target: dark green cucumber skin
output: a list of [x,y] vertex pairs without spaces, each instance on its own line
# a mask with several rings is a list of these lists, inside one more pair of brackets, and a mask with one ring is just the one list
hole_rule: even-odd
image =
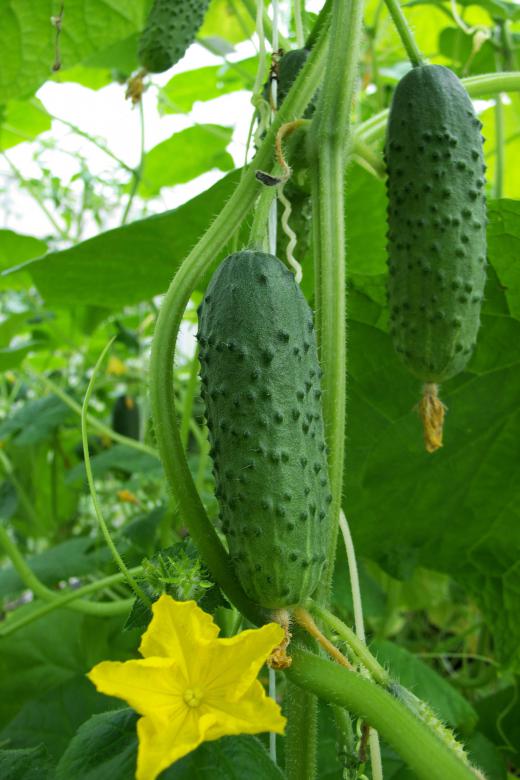
[[117,398],[113,408],[112,417],[112,426],[113,430],[120,434],[134,439],[139,440],[140,436],[140,420],[139,407],[135,400],[129,396],[122,395]]
[[228,257],[214,273],[199,311],[199,339],[202,386],[222,525],[239,580],[248,596],[264,608],[274,609],[299,604],[315,590],[325,561],[330,495],[321,401],[320,372],[311,310],[293,276],[275,256],[255,251],[242,251]]
[[414,68],[398,83],[391,105],[385,151],[388,174],[388,245],[390,330],[395,348],[410,371],[419,379],[428,383],[441,383],[464,370],[475,346],[485,285],[486,241],[485,168],[482,148],[481,123],[475,115],[470,99],[458,78],[445,66],[429,65]]
[[146,70],[152,73],[160,73],[167,70],[178,62],[184,55],[187,49],[193,42],[198,31],[201,26],[210,0],[155,0],[148,17],[145,28],[142,33],[139,41],[138,54],[139,61]]

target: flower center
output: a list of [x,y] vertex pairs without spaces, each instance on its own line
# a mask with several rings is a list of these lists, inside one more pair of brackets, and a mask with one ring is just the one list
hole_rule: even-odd
[[185,690],[183,697],[186,704],[190,707],[194,708],[199,706],[201,702],[202,698],[202,691],[198,688],[189,688]]

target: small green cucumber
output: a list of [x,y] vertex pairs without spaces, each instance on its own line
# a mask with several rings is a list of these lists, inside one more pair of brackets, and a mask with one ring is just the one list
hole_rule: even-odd
[[201,26],[210,0],[155,0],[148,16],[145,28],[141,34],[138,49],[138,57],[141,64],[146,70],[152,73],[160,73],[167,70],[179,61],[193,42],[198,31]]
[[117,398],[113,408],[112,417],[112,426],[113,430],[120,434],[133,439],[139,440],[140,436],[140,419],[139,408],[136,401],[131,396],[123,395]]
[[425,383],[440,383],[456,375],[464,369],[475,347],[486,278],[486,229],[485,172],[480,121],[461,82],[447,67],[435,65],[415,67],[398,83],[391,106],[385,150],[388,174],[388,248],[390,325],[394,346],[410,371]]
[[273,609],[299,604],[316,589],[325,559],[331,498],[322,415],[320,376],[312,313],[292,274],[276,257],[259,251],[241,251],[228,257],[213,275],[199,311],[199,333],[201,377],[222,526],[239,579],[248,597],[263,607]]
[[[277,87],[277,106],[282,104],[300,71],[306,62],[310,54],[310,50],[306,48],[302,48],[289,51],[283,54],[279,60],[278,66]],[[314,113],[316,105],[317,95],[315,95],[306,110],[304,115],[307,119]],[[270,80],[264,86],[264,98],[269,101],[270,87]]]

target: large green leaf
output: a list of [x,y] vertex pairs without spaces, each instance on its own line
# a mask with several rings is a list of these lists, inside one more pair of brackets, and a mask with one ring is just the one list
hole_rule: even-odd
[[110,698],[99,693],[83,673],[73,678],[61,685],[40,695],[35,690],[35,698],[28,701],[8,725],[0,733],[0,742],[6,741],[11,747],[35,747],[43,744],[56,762],[62,755],[81,724],[94,714],[106,711],[110,706],[117,707],[121,704],[120,700]]
[[229,172],[233,167],[233,159],[226,149],[232,138],[232,128],[209,124],[193,126],[175,134],[152,149],[145,155],[143,171],[138,191],[142,197],[149,198],[158,195],[162,187],[171,186],[189,181],[209,170],[216,169]]
[[252,89],[258,64],[257,58],[250,58],[236,63],[224,63],[223,65],[209,66],[176,74],[159,92],[159,109],[162,114],[190,112],[195,101],[207,101],[241,89]]
[[[0,271],[12,266],[22,263],[33,258],[41,257],[47,250],[47,246],[44,241],[31,236],[19,234],[11,230],[3,229],[0,232]],[[30,285],[30,277],[25,273],[19,273],[15,275],[6,277],[0,276],[0,289],[10,288],[13,289],[27,289]]]
[[152,298],[166,290],[177,268],[228,198],[237,182],[239,173],[232,173],[192,200],[178,208],[102,234],[61,252],[55,252],[24,266],[24,273],[29,272],[43,297],[49,305],[69,307],[84,304],[118,308]]
[[[135,654],[137,635],[135,631],[121,632],[126,617],[100,618],[86,615],[66,609],[62,609],[49,614],[45,619],[30,624],[11,635],[0,638],[0,727],[5,727],[17,714],[25,704],[85,674],[97,663],[103,660],[127,658]],[[26,608],[20,608],[21,615]]]
[[[2,7],[2,24],[0,28],[0,49],[3,53],[0,68],[0,102],[33,94],[43,82],[51,76],[56,54],[55,49],[56,31],[51,22],[51,17],[59,11],[59,4],[46,0],[36,3],[31,0],[4,0]],[[62,31],[60,37],[61,63],[64,68],[68,68],[140,30],[144,25],[147,0],[90,0],[87,8],[83,0],[68,0],[62,22]]]
[[[56,780],[127,780],[135,774],[137,742],[135,730],[137,716],[131,709],[123,709],[118,711],[95,715],[80,728],[57,766]],[[161,780],[258,780],[282,780],[283,774],[272,762],[264,748],[256,738],[248,736],[222,738],[213,742],[204,743],[194,752],[179,761],[160,775]]]
[[22,142],[33,140],[41,133],[51,128],[51,120],[39,101],[33,102],[12,100],[0,110],[0,150],[4,151]]
[[0,775],[3,780],[52,780],[54,772],[50,759],[44,746],[24,749],[4,749],[0,750]]

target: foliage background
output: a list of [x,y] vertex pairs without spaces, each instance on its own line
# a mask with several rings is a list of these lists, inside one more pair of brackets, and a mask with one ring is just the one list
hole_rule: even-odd
[[[118,335],[105,374],[98,380],[92,415],[110,427],[116,397],[130,395],[140,410],[140,440],[152,446],[145,372],[159,298],[181,261],[228,198],[238,180],[247,123],[243,117],[258,64],[248,3],[212,0],[206,22],[186,61],[152,83],[144,98],[144,145],[139,159],[126,163],[127,124],[116,126],[121,148],[84,132],[81,112],[68,127],[54,118],[43,96],[52,94],[56,106],[71,83],[81,85],[92,107],[108,88],[121,114],[131,118],[132,147],[139,150],[139,110],[124,107],[125,80],[137,69],[136,43],[150,4],[144,0],[67,0],[58,49],[50,17],[60,11],[57,3],[1,0],[0,137],[2,172],[0,192],[6,215],[0,239],[0,475],[0,522],[40,580],[55,593],[112,574],[114,566],[101,540],[86,490],[78,418],[69,401],[82,402],[91,369],[108,338]],[[493,100],[477,103],[484,127],[489,199],[489,277],[477,350],[466,372],[445,385],[441,396],[449,408],[444,448],[432,456],[424,453],[416,413],[418,386],[395,358],[387,332],[384,181],[354,159],[347,172],[348,288],[348,417],[344,504],[360,560],[366,618],[374,652],[464,737],[476,760],[497,780],[519,770],[520,570],[519,474],[520,202],[520,101],[513,93],[502,100],[505,163],[501,187],[497,181],[496,109]],[[119,705],[94,692],[83,675],[97,660],[133,656],[139,633],[135,627],[122,632],[126,613],[102,618],[62,609],[28,622],[41,606],[5,556],[0,576],[4,616],[0,637],[0,774],[11,777],[56,777],[128,778],[136,747],[131,714],[101,714]],[[158,458],[131,443],[115,443],[93,427],[91,444],[95,474],[104,510],[127,564],[134,565],[185,538],[183,522],[164,486]],[[502,0],[483,0],[456,6],[471,34],[461,28],[447,2],[412,2],[405,8],[420,47],[431,62],[450,65],[460,76],[516,68],[520,7]],[[360,122],[388,106],[395,83],[409,66],[383,3],[369,0],[356,114]],[[197,385],[192,338],[200,285],[186,314],[176,371],[190,465],[211,517],[217,516]],[[241,761],[264,761],[260,743],[246,738],[205,746],[163,776],[213,776],[222,750],[239,778]],[[177,554],[158,587],[197,589],[204,574],[199,565],[179,567]],[[341,777],[325,707],[322,713],[321,777]],[[346,561],[340,550],[335,581],[334,605],[341,617],[352,620]],[[403,780],[411,775],[390,751],[385,751],[385,776]],[[304,290],[312,298],[312,259],[301,240]],[[224,631],[231,630],[232,612],[216,593],[211,597]],[[116,732],[121,749],[113,761],[102,752]],[[120,583],[102,597],[115,603],[129,595]],[[211,50],[211,64],[192,69],[200,49]],[[284,31],[294,46],[293,23],[285,3]],[[475,31],[488,29],[492,36],[475,52]],[[1,636],[4,628],[27,616],[27,626]],[[100,764],[81,763],[95,744]],[[258,777],[278,776],[271,764]],[[51,75],[57,55],[62,67]],[[507,25],[507,46],[500,36]]]

